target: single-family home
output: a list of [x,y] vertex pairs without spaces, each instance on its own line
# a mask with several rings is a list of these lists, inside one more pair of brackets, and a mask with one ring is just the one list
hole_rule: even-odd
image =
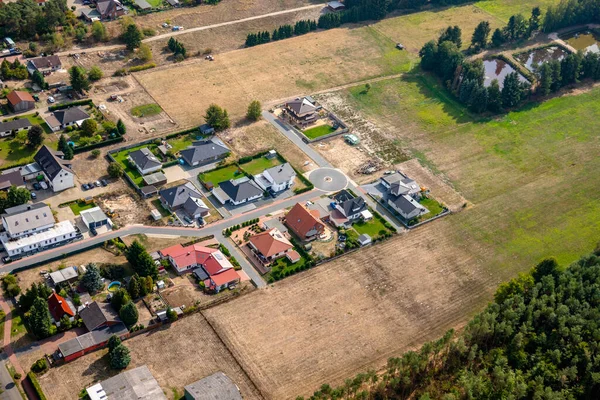
[[72,169],[72,162],[69,160],[63,160],[64,153],[60,151],[54,151],[44,144],[34,157],[34,161],[39,165],[42,173],[48,182],[54,192],[59,192],[66,189],[74,187],[74,172]]
[[20,91],[11,91],[6,97],[9,105],[12,110],[16,113],[27,111],[35,108],[35,101],[32,96],[28,92]]
[[220,371],[188,385],[184,387],[185,396],[185,400],[214,400],[218,399],[225,400],[242,400],[242,396],[238,387],[229,377]]
[[60,320],[66,315],[70,320],[76,315],[72,308],[68,303],[66,299],[54,292],[49,296],[47,301],[50,313],[55,323],[59,323]]
[[416,198],[420,197],[421,190],[418,184],[414,180],[409,178],[405,175],[399,172],[395,172],[392,174],[381,177],[381,181],[382,186],[386,188],[390,194],[395,196],[406,195]]
[[206,217],[210,215],[210,210],[206,205],[202,199],[202,195],[198,190],[191,182],[186,182],[188,183],[173,187],[164,189],[159,192],[159,197],[162,205],[168,210],[172,212],[182,209],[191,217],[194,218]]
[[3,171],[0,175],[0,191],[5,191],[10,189],[10,187],[14,186],[18,188],[24,188],[25,184],[24,180],[19,169],[13,169],[8,171]]
[[[102,348],[106,346],[110,337],[114,335],[121,338],[125,338],[129,335],[129,331],[123,322],[115,325],[102,327],[69,340],[61,343],[58,346],[58,355],[63,358],[65,362],[71,361],[95,350]],[[106,399],[106,395],[105,397],[90,397],[94,400]]]
[[429,212],[430,211],[418,202],[421,197],[421,188],[414,180],[409,178],[405,175],[397,171],[392,174],[382,177],[380,181],[382,186],[387,190],[387,204],[396,212],[406,220],[410,220],[416,218]]
[[146,147],[130,152],[128,158],[142,175],[150,174],[159,170],[162,168],[162,164],[158,158]]
[[410,195],[405,194],[398,196],[390,195],[387,202],[390,207],[406,220],[410,220],[416,218],[429,212],[429,210],[422,205]]
[[303,127],[310,124],[314,123],[317,119],[318,116],[317,111],[317,107],[310,101],[305,97],[301,98],[297,98],[285,103],[285,110],[290,118],[292,122]]
[[88,229],[96,229],[102,226],[106,225],[110,228],[112,228],[112,222],[110,218],[102,211],[100,207],[94,207],[89,209],[81,211],[80,216],[83,222]]
[[334,210],[330,218],[331,221],[335,226],[350,225],[361,218],[367,220],[372,218],[372,214],[370,212],[366,203],[362,197],[353,195],[345,189],[334,195],[332,204],[331,205]]
[[49,55],[51,56],[39,57],[33,58],[28,60],[27,64],[27,68],[28,72],[32,75],[36,70],[44,75],[48,75],[55,71],[62,69],[62,63],[58,55]]
[[[156,380],[152,375],[147,366],[143,366],[128,370],[87,388],[86,390],[87,394],[91,400],[103,400],[107,399],[122,400],[166,400],[167,398]],[[219,398],[225,400],[225,398]]]
[[78,280],[79,275],[79,271],[76,266],[73,266],[65,268],[49,273],[49,277],[51,281],[54,286],[61,284],[73,283]]
[[192,146],[180,151],[181,158],[190,166],[194,167],[215,162],[224,158],[230,153],[229,149],[222,141],[217,138],[211,138],[213,139],[193,142]]
[[96,9],[100,15],[100,19],[105,20],[113,20],[125,14],[126,10],[120,1],[116,0],[98,0]]
[[30,121],[26,118],[19,118],[21,119],[12,120],[0,123],[0,137],[5,137],[14,134],[20,130],[29,130],[32,125]]
[[252,236],[248,239],[248,245],[258,257],[262,261],[265,263],[269,263],[277,259],[284,257],[288,251],[292,250],[293,246],[289,240],[276,228],[273,228]]
[[76,126],[80,127],[85,120],[90,118],[90,115],[80,107],[70,107],[68,108],[54,111],[51,115],[46,118],[46,122],[52,131],[56,132],[69,126]]
[[277,193],[288,189],[292,187],[296,177],[296,173],[289,163],[285,163],[280,165],[269,168],[254,177],[255,182],[265,191],[269,191],[273,193]]
[[320,215],[318,211],[314,210],[308,210],[303,204],[297,203],[288,213],[285,217],[285,225],[293,232],[303,241],[307,241],[315,239],[325,231],[325,224],[319,219]]
[[256,200],[262,197],[264,191],[253,181],[246,177],[242,177],[237,179],[221,182],[218,187],[214,188],[212,192],[216,199],[223,205],[230,204],[235,206]]
[[338,1],[331,1],[327,3],[327,8],[331,11],[335,12],[344,10],[345,9],[345,5],[342,2]]
[[120,324],[122,323],[116,311],[112,307],[110,303],[99,303],[95,301],[86,306],[80,311],[80,315],[87,329],[91,331],[101,328]]
[[102,19],[100,14],[96,8],[84,8],[82,9],[81,10],[81,17],[88,22],[92,22],[99,21]]

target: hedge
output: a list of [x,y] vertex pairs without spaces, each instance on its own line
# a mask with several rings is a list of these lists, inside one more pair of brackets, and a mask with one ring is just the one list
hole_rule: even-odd
[[121,136],[119,136],[114,138],[105,140],[100,142],[84,146],[74,148],[73,150],[74,154],[78,154],[84,152],[98,148],[104,147],[116,143],[122,142],[125,139]]
[[175,160],[169,161],[165,163],[162,164],[162,167],[165,168],[180,164],[178,159]]
[[132,67],[128,69],[128,72],[132,73],[133,72],[137,72],[149,69],[155,68],[157,64],[153,63],[148,63],[146,64]]
[[[243,157],[238,160],[238,164],[240,165],[243,164],[248,163],[253,160],[256,159],[260,158],[268,154],[270,152],[269,151],[265,151],[249,156]],[[281,157],[283,160],[283,156],[282,158],[277,152],[278,157]]]
[[196,127],[170,134],[165,137],[165,140],[172,139],[184,134],[191,133],[197,131],[199,132],[199,127]]
[[90,99],[86,99],[86,100],[75,101],[73,102],[60,104],[53,106],[48,107],[49,111],[52,111],[59,110],[75,106],[86,105],[88,105],[92,106],[94,102]]
[[35,390],[40,400],[47,400],[46,396],[44,394],[35,374],[36,373],[34,373],[30,371],[27,375],[27,376]]

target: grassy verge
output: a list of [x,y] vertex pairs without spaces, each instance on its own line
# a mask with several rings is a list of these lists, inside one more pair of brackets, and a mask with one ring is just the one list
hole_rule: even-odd
[[13,308],[12,312],[12,316],[11,320],[12,322],[11,329],[11,338],[13,337],[22,335],[26,333],[26,328],[23,320],[22,315],[15,310]]
[[162,217],[167,217],[171,215],[171,212],[165,208],[163,206],[160,200],[161,199],[155,199],[151,201],[151,203],[160,213]]

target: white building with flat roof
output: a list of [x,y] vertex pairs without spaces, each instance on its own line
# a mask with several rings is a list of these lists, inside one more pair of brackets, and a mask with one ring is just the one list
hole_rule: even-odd
[[26,236],[22,236],[15,239],[12,239],[5,235],[0,236],[0,239],[5,249],[10,257],[25,255],[45,250],[46,249],[59,246],[77,238],[78,233],[70,221],[63,221],[56,224],[50,228],[43,231]]

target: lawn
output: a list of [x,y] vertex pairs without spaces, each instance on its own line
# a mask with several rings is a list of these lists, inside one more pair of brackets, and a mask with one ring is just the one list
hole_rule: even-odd
[[190,134],[185,134],[175,138],[166,141],[172,146],[171,150],[174,154],[192,145],[193,142],[197,140],[196,137],[200,135],[197,133],[188,133]]
[[276,157],[269,159],[265,157],[260,157],[253,160],[247,163],[239,165],[246,172],[252,175],[256,175],[262,173],[265,169],[282,164],[282,160]]
[[373,239],[381,235],[382,231],[387,233],[389,231],[384,225],[382,221],[375,217],[374,216],[371,220],[367,221],[361,221],[353,224],[353,228],[360,234],[367,234]]
[[149,103],[151,104],[147,104],[134,107],[131,110],[131,114],[136,117],[147,117],[151,116],[156,115],[162,112],[161,108],[158,104],[154,103]]
[[160,213],[162,217],[167,217],[171,215],[171,212],[164,207],[161,202],[159,198],[152,200],[151,203]]
[[33,114],[29,114],[27,115],[17,116],[16,118],[20,119],[27,118],[31,124],[38,125],[39,125],[43,128],[45,133],[48,134],[52,134],[53,132],[44,120],[39,114],[37,115]]
[[82,211],[96,207],[95,203],[86,204],[85,202],[81,202],[77,201],[70,204],[69,205],[69,206],[75,215],[80,215],[81,211]]
[[[33,157],[39,149],[33,149],[21,143],[17,140],[11,137],[10,137],[0,139],[0,158],[2,167],[14,165],[19,165],[34,161]],[[44,138],[44,143],[54,149],[56,149],[58,143],[56,137],[53,135],[49,135]]]
[[128,155],[132,152],[140,149],[146,147],[152,151],[154,151],[158,147],[154,144],[144,144],[138,146],[115,153],[112,154],[116,161],[123,167],[125,172],[134,182],[138,186],[142,185],[143,180],[143,176],[139,172],[127,159]]
[[163,3],[163,1],[161,0],[148,0],[148,2],[153,8],[157,8],[161,6]]
[[239,172],[239,168],[235,165],[231,165],[225,167],[219,168],[199,174],[198,177],[199,180],[204,183],[212,183],[216,187],[219,183],[242,176]]
[[437,200],[430,198],[426,198],[424,197],[418,202],[430,211],[428,213],[418,218],[420,223],[421,222],[434,217],[438,215],[443,212],[443,207]]
[[12,324],[11,337],[13,337],[21,335],[25,333],[26,332],[26,328],[24,324],[24,322],[20,313],[13,309],[12,313]]
[[276,281],[282,279],[287,276],[292,274],[303,268],[307,260],[303,256],[297,263],[292,263],[286,258],[288,257],[284,257],[279,259],[271,265],[271,271],[264,275],[264,279],[268,281],[272,277]]
[[331,126],[327,124],[323,125],[321,125],[316,127],[307,129],[303,131],[303,134],[310,139],[314,139],[327,135],[336,131],[336,129]]

